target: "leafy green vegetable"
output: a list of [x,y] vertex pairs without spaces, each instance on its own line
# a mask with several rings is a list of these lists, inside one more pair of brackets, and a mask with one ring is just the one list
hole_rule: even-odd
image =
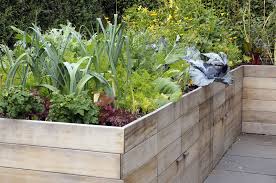
[[47,120],[73,123],[90,124],[98,124],[98,119],[99,111],[98,107],[94,104],[93,104],[91,99],[89,95],[87,93],[83,92],[78,95],[77,96],[73,94],[67,95],[63,95],[56,93],[54,93],[51,100],[51,104],[49,114]]
[[28,91],[18,87],[12,87],[10,88],[1,90],[0,99],[0,116],[9,118],[20,119],[39,119],[39,115],[43,112],[43,108],[42,101],[38,96],[34,96],[33,94]]

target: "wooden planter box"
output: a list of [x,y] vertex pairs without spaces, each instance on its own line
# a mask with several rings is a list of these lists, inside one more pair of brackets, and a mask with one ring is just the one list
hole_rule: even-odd
[[276,135],[276,66],[244,66],[244,80],[243,103],[243,113],[242,111],[243,121],[242,125],[243,127],[243,132],[250,133],[262,134],[271,135]]
[[243,74],[243,66],[232,71],[235,81],[233,85],[226,87],[222,84],[214,83],[207,87],[197,89],[183,96],[179,102],[169,104],[139,119],[124,127],[110,127],[47,122],[5,119],[0,119],[0,180],[4,183],[124,183],[172,183],[176,182],[183,183],[202,183],[213,168],[241,132],[241,121]]

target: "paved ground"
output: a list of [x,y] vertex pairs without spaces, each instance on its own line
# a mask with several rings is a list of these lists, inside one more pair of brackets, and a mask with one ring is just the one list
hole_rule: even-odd
[[243,135],[245,136],[240,136],[238,140],[226,154],[207,179],[204,183],[276,183],[276,136],[249,135]]

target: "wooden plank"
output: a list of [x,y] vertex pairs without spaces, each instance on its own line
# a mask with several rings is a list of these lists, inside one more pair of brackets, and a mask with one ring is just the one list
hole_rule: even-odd
[[242,110],[243,116],[243,120],[244,122],[248,122],[265,123],[276,124],[276,112],[259,111],[248,110],[244,110],[243,112]]
[[158,152],[162,151],[166,147],[177,139],[181,137],[181,119],[179,119],[167,127],[160,131],[157,135],[157,140]]
[[244,77],[243,83],[243,87],[245,88],[249,88],[266,89],[276,89],[276,78],[264,78],[248,77]]
[[162,151],[157,155],[158,165],[158,175],[159,175],[169,167],[181,154],[181,138],[178,139],[167,147],[167,148]]
[[244,99],[263,100],[272,101],[270,100],[276,101],[276,90],[268,89],[260,89],[248,88],[244,88],[243,93],[243,97]]
[[263,134],[268,135],[276,135],[276,124],[263,123],[253,122],[244,122],[243,120],[242,125],[242,132],[247,133]]
[[225,100],[226,100],[225,91],[225,90],[222,91],[214,95],[213,100],[213,110],[215,110],[223,104],[224,104]]
[[234,145],[233,143],[231,150],[230,148],[226,155],[235,156],[243,156],[261,158],[265,158],[276,159],[276,147],[272,146],[265,146],[254,144],[236,143]]
[[188,167],[190,167],[195,165],[196,166],[195,164],[198,164],[199,150],[199,144],[197,141],[193,146],[188,149],[185,154],[187,155],[185,158],[181,159],[178,161],[174,161],[169,168],[162,172],[158,178],[158,183],[182,183],[183,181],[183,176],[186,169],[187,171]]
[[123,183],[123,181],[121,180],[102,178],[95,177],[81,176],[76,175],[64,174],[48,172],[35,171],[22,169],[16,169],[12,168],[0,167],[0,171],[1,183]]
[[180,118],[182,116],[190,111],[197,106],[198,106],[201,101],[202,93],[198,91],[201,89],[197,89],[183,95],[181,99],[177,102],[175,104],[176,107],[175,108],[174,114],[176,119]]
[[256,66],[244,66],[244,76],[247,77],[255,77],[272,78],[276,78],[276,68],[275,66],[267,65],[260,65]]
[[193,109],[186,114],[181,117],[181,134],[183,135],[192,128],[195,124],[199,123],[199,107],[197,107]]
[[147,115],[141,118],[135,122],[128,125],[124,127],[124,131],[125,147],[125,152],[127,152],[133,148],[146,140],[157,133],[157,116],[156,118],[157,113],[152,113],[154,114]]
[[182,182],[179,183],[200,183],[199,180],[200,175],[199,174],[199,162],[198,160],[194,160],[193,163],[191,163],[188,167],[184,168],[184,171],[182,173]]
[[221,121],[214,126],[213,137],[213,151],[212,149],[213,153],[212,162],[214,168],[216,165],[222,157],[224,153],[224,130],[223,121]]
[[124,183],[153,183],[151,182],[157,179],[157,158],[155,157],[146,164],[129,175],[125,178],[124,179]]
[[235,84],[234,84],[227,86],[225,89],[225,100],[227,100],[233,97],[235,93]]
[[200,124],[198,123],[196,124],[185,133],[181,136],[181,148],[182,148],[181,152],[183,153],[189,149],[199,138],[201,134],[200,129]]
[[25,169],[55,172],[71,174],[93,176],[120,179],[120,154],[116,154],[97,152],[76,150],[55,148],[44,147],[23,145],[11,144],[0,143],[0,166],[5,167],[20,168]]
[[100,126],[63,123],[49,122],[22,120],[6,119],[0,118],[0,130],[6,133],[0,133],[0,142],[32,145],[65,148],[86,150],[106,152],[115,153],[123,153],[124,149],[124,132],[122,128]]
[[263,175],[257,174],[253,174],[240,172],[226,171],[216,170],[212,172],[208,178],[204,183],[275,183],[276,177],[274,176]]
[[212,112],[213,112],[212,106],[214,105],[212,105],[213,99],[211,98],[207,100],[203,103],[199,105],[199,118],[200,120],[211,113]]
[[236,68],[230,71],[230,72],[232,75],[234,79],[236,79],[243,78],[244,74],[244,70],[243,66],[240,66]]
[[263,174],[267,175],[276,176],[276,159],[272,159],[260,158],[252,157],[236,156],[232,156],[226,155],[220,162],[217,166],[216,168],[217,170],[236,171],[244,172],[248,173]]
[[245,135],[239,136],[237,142],[235,143],[243,143],[259,145],[268,146],[275,146],[276,148],[276,136],[266,135],[259,135],[251,134],[247,134]]
[[153,158],[157,155],[158,151],[157,150],[157,134],[156,134],[137,146],[126,153],[122,155],[122,176],[125,177],[126,177],[133,172],[149,162]]
[[172,123],[176,120],[175,114],[174,113],[176,105],[174,103],[170,103],[160,108],[156,111],[155,110],[157,121],[157,129],[158,133],[160,131]]
[[269,101],[255,100],[243,99],[243,110],[248,110],[259,111],[276,112],[276,101]]

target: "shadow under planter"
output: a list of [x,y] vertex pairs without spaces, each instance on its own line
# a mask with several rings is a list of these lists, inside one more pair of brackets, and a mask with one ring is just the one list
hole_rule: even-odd
[[242,117],[242,95],[244,67],[242,66],[231,71],[235,81],[233,85],[228,86],[218,83],[214,83],[207,87],[199,88],[183,96],[178,102],[168,104],[149,114],[123,127],[111,127],[61,123],[6,119],[0,118],[0,181],[6,183],[50,183],[54,182],[63,183],[170,183],[178,182],[183,183],[202,183],[227,150],[232,144],[241,131]]

